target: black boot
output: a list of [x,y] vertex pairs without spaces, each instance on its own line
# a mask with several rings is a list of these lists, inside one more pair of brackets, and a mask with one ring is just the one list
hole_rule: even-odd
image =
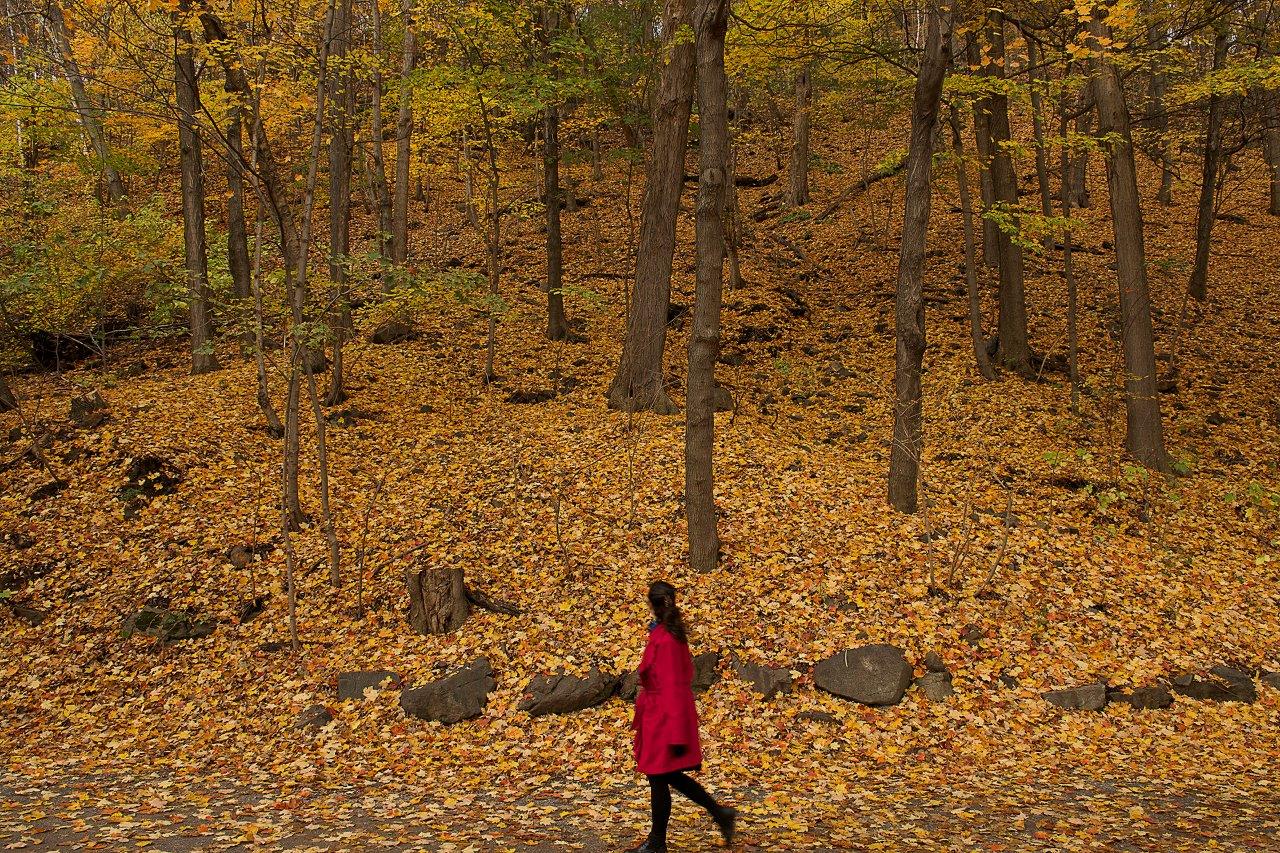
[[714,811],[712,816],[724,839],[726,846],[733,846],[736,829],[737,811],[731,807],[721,806]]
[[635,847],[628,849],[625,853],[667,853],[667,847],[665,842],[658,842],[651,839],[646,839],[643,843]]

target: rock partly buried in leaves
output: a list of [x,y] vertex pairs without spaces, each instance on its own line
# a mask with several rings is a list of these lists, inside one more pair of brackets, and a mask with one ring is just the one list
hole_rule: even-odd
[[765,699],[770,699],[781,693],[789,693],[792,688],[793,680],[789,669],[771,667],[749,662],[734,662],[733,667],[734,671],[738,678],[751,684],[754,690]]
[[951,673],[944,671],[929,671],[915,681],[917,685],[929,701],[936,703],[942,702],[954,694]]
[[153,605],[147,605],[125,619],[121,629],[125,638],[139,633],[165,641],[176,641],[206,637],[212,634],[216,626],[213,621],[193,619],[190,615]]
[[478,716],[484,711],[488,697],[495,687],[492,668],[486,659],[481,658],[474,661],[444,678],[419,687],[406,689],[401,692],[400,705],[406,715],[449,725]]
[[615,693],[619,680],[616,676],[608,675],[593,667],[584,678],[567,675],[539,675],[530,680],[517,707],[533,716],[571,713],[601,704]]
[[1110,702],[1129,705],[1136,710],[1156,710],[1165,709],[1171,706],[1174,700],[1168,689],[1158,686],[1152,687],[1142,687],[1131,689],[1117,689],[1109,692],[1108,697]]
[[619,680],[617,690],[617,695],[623,700],[629,702],[634,702],[637,696],[639,688],[639,679],[637,671],[632,670],[624,674]]
[[1055,706],[1070,710],[1079,710],[1100,711],[1107,703],[1107,693],[1106,684],[1097,683],[1088,685],[1049,691],[1042,694],[1044,699]]
[[924,664],[928,671],[938,673],[948,672],[946,665],[941,656],[935,651],[930,651],[925,655]]
[[334,719],[333,713],[325,706],[321,704],[315,704],[304,709],[297,717],[293,727],[298,730],[316,730],[322,728]]
[[817,663],[814,668],[814,682],[818,688],[838,696],[871,706],[884,706],[898,704],[913,679],[913,671],[901,649],[887,644],[874,644],[842,652]]
[[413,337],[413,327],[402,320],[389,320],[378,325],[370,335],[369,340],[372,344],[383,345],[395,344]]
[[384,687],[395,686],[400,683],[400,678],[395,672],[381,670],[344,672],[339,674],[337,686],[339,700],[364,699],[365,691],[370,688],[380,689]]
[[1215,667],[1210,671],[1213,678],[1201,678],[1188,674],[1173,678],[1172,691],[1200,701],[1254,703],[1257,698],[1257,690],[1251,674],[1226,667]]
[[1270,672],[1264,671],[1259,678],[1262,684],[1276,690],[1280,690],[1280,672]]
[[718,668],[722,657],[719,652],[712,651],[693,656],[694,674],[691,686],[694,692],[699,693],[705,692],[714,684],[720,680],[720,674]]
[[92,392],[72,398],[69,405],[69,418],[79,429],[94,429],[108,419],[108,406],[97,390]]

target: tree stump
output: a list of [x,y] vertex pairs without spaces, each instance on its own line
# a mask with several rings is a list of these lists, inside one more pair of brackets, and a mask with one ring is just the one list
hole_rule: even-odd
[[406,571],[406,579],[410,602],[409,623],[416,632],[423,634],[448,634],[462,626],[470,611],[464,583],[464,574],[462,568],[452,568],[427,564],[424,560],[408,567]]

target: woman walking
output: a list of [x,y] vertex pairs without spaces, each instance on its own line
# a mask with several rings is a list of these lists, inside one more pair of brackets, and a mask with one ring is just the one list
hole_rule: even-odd
[[716,823],[728,846],[733,842],[737,812],[716,802],[699,783],[687,776],[685,771],[700,770],[702,761],[697,713],[691,686],[694,670],[681,613],[675,603],[675,587],[659,580],[649,587],[648,598],[654,617],[638,672],[640,691],[635,702],[634,731],[634,753],[638,771],[646,775],[650,786],[652,826],[648,839],[627,853],[665,853],[667,828],[672,804],[671,788],[706,810]]

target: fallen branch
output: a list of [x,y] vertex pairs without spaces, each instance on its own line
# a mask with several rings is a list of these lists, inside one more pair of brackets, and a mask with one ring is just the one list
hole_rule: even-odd
[[900,162],[880,169],[865,177],[842,192],[820,213],[813,220],[822,221],[828,217],[844,204],[856,198],[865,192],[876,183],[899,174],[905,168],[906,162],[905,158]]

